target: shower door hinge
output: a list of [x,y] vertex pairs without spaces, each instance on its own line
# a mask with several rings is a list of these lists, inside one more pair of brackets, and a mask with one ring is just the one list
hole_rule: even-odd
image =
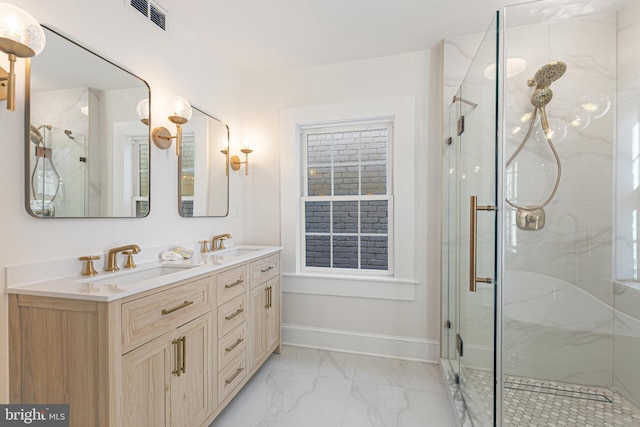
[[459,333],[456,336],[456,347],[458,352],[458,356],[463,357],[463,341]]
[[445,324],[445,326],[448,328],[446,329],[451,329],[451,327],[452,325],[450,320],[447,320]]
[[446,140],[446,145],[451,145],[453,143],[453,139],[452,137],[448,137]]
[[457,135],[460,136],[464,131],[464,115],[463,115],[459,117],[457,123]]
[[454,373],[454,378],[455,384],[460,384],[460,376],[457,372],[455,375]]

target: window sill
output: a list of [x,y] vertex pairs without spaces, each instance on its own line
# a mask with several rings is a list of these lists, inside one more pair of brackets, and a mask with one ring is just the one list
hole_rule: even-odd
[[414,301],[417,281],[398,279],[388,276],[358,276],[311,274],[306,273],[283,273],[283,293],[289,293],[334,296],[365,298],[406,301]]

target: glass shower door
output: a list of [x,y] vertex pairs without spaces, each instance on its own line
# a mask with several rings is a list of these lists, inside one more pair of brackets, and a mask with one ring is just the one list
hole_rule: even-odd
[[460,366],[459,370],[460,387],[467,411],[474,426],[495,426],[496,386],[495,342],[496,326],[496,273],[497,135],[497,70],[498,16],[496,15],[479,48],[456,98],[458,117],[457,127],[459,150],[458,177],[459,181],[458,200],[459,209],[458,270],[458,328],[456,345]]

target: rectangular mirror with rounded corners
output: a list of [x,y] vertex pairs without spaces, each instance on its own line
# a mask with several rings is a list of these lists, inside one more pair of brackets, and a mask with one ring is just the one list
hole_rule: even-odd
[[183,126],[182,147],[178,162],[179,214],[184,217],[223,217],[228,215],[229,185],[229,156],[228,152],[229,136],[229,127],[221,121],[194,107],[192,118]]
[[150,99],[149,85],[140,78],[51,29],[44,26],[47,43],[43,52],[27,62],[26,70],[25,191],[26,210],[30,215],[41,218],[78,217],[144,217],[149,214],[150,200],[149,182],[150,148],[149,127],[138,119],[137,106],[141,101]]

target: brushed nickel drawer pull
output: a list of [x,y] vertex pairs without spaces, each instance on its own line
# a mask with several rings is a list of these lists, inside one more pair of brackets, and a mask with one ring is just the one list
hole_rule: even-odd
[[242,338],[238,338],[231,346],[227,348],[225,348],[225,352],[230,352],[234,349],[245,340]]
[[175,307],[171,309],[163,309],[162,311],[162,315],[167,315],[193,304],[195,302],[193,301],[189,301],[185,300],[180,306]]
[[231,284],[225,284],[225,289],[228,289],[234,287],[243,283],[245,281],[241,279],[238,279],[237,281]]
[[269,267],[265,269],[263,269],[259,270],[262,272],[260,273],[264,273],[269,271],[275,268],[274,266],[269,266]]
[[244,369],[245,368],[241,367],[236,370],[236,371],[229,379],[225,380],[225,385],[228,385],[233,382]]
[[244,312],[244,309],[240,308],[237,311],[232,314],[228,316],[225,316],[225,320],[230,320],[242,313]]

